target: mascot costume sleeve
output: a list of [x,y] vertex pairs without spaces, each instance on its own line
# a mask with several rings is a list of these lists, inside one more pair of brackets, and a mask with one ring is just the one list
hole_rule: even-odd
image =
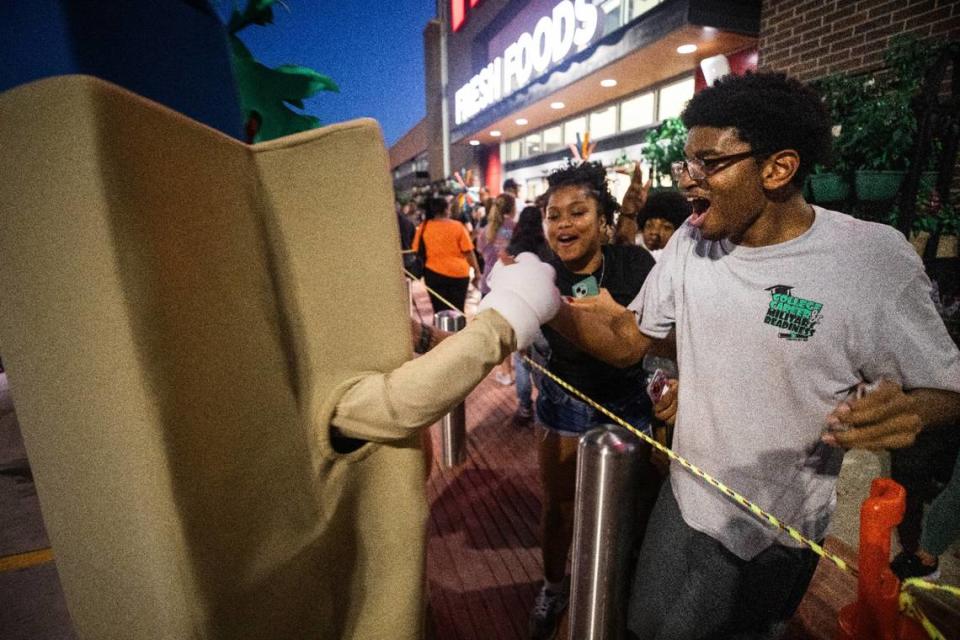
[[[525,285],[495,289],[466,329],[414,361],[386,153],[375,121],[358,120],[250,146],[114,84],[80,74],[31,81],[0,94],[0,176],[0,346],[76,636],[84,640],[289,639],[413,640],[422,636],[426,505],[420,431],[465,397],[497,362],[528,341],[559,305],[550,268],[526,257],[510,267]],[[333,449],[332,427],[366,443],[345,455]]]

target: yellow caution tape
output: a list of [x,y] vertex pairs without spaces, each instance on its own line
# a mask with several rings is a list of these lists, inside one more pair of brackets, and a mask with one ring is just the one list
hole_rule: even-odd
[[[760,520],[786,533],[793,539],[814,551],[818,555],[831,561],[842,570],[857,576],[857,571],[841,558],[825,550],[821,545],[803,536],[797,529],[783,523],[777,518],[709,474],[650,437],[640,431],[627,422],[564,381],[548,370],[528,357],[522,356],[527,363],[548,377],[570,393],[666,455],[697,477],[702,479],[746,509]],[[427,287],[428,291],[442,300],[451,308],[455,307]],[[408,277],[413,278],[412,274],[404,270]]]
[[655,448],[666,455],[694,475],[703,480],[746,509],[760,520],[788,534],[793,539],[809,548],[819,555],[831,561],[842,570],[857,575],[857,571],[841,558],[825,550],[821,545],[805,537],[796,529],[782,522],[777,518],[709,474],[650,437],[564,381],[548,370],[528,357],[524,356],[525,361],[569,392]]
[[[711,475],[674,452],[669,448],[637,429],[632,425],[578,390],[535,361],[526,356],[522,356],[525,362],[552,380],[573,395],[652,446],[695,476],[703,480],[740,505],[762,522],[787,533],[794,540],[810,549],[819,556],[828,560],[840,569],[858,577],[858,571],[841,558],[823,548],[820,544],[803,536],[797,529],[782,522],[777,518]],[[901,586],[900,607],[902,611],[918,620],[932,640],[946,640],[942,633],[933,625],[920,609],[913,596],[905,590],[909,586],[930,590],[941,590],[960,599],[960,588],[938,584],[914,578],[904,581]],[[451,308],[456,307],[427,287],[428,291],[440,299]],[[411,274],[405,271],[407,276],[415,280]]]
[[924,613],[915,596],[907,591],[908,587],[912,587],[926,591],[938,591],[946,593],[960,600],[960,588],[951,585],[934,583],[920,578],[909,578],[901,583],[901,592],[899,598],[900,609],[903,613],[912,617],[918,621],[932,640],[947,640],[945,635],[934,625]]
[[[448,306],[452,310],[460,311],[455,305],[446,299],[435,291],[425,285],[428,292]],[[403,269],[404,273],[410,280],[414,281],[419,280],[415,276],[405,269]]]

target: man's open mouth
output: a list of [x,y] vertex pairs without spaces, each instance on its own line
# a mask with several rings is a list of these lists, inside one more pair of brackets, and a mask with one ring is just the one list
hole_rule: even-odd
[[710,199],[700,196],[697,196],[688,198],[692,209],[692,215],[689,222],[694,226],[699,228],[702,224],[710,208]]

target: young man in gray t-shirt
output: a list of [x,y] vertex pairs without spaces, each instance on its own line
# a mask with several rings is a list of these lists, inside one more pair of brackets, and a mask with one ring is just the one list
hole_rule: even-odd
[[[624,310],[605,294],[564,306],[551,324],[597,356],[623,367],[639,360],[656,341],[675,333],[681,386],[674,444],[676,451],[816,541],[824,537],[835,502],[834,485],[845,447],[889,448],[910,445],[919,429],[960,422],[960,357],[935,311],[921,262],[896,230],[806,204],[800,189],[813,164],[824,161],[830,146],[830,121],[818,96],[800,83],[775,73],[725,78],[694,96],[682,116],[689,130],[685,162],[675,163],[674,180],[692,203],[694,213],[672,237],[638,297]],[[641,638],[751,637],[774,630],[792,615],[808,585],[818,560],[814,553],[762,524],[711,488],[674,465],[648,526],[631,595],[629,629]],[[878,387],[860,400],[850,399],[852,390],[868,382]]]

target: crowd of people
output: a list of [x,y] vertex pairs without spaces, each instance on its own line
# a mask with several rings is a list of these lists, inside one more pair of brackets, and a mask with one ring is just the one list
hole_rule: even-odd
[[[907,517],[899,532],[903,550],[891,567],[900,578],[935,575],[937,558],[960,533],[960,460],[960,354],[938,316],[924,266],[909,243],[894,229],[806,203],[801,187],[814,166],[829,161],[831,122],[818,94],[782,73],[726,77],[693,97],[681,116],[689,131],[685,160],[673,164],[673,189],[651,190],[637,169],[621,203],[613,197],[600,163],[574,163],[550,174],[545,196],[523,207],[513,186],[456,220],[444,198],[429,198],[409,247],[426,249],[425,281],[462,309],[472,267],[475,284],[485,296],[523,286],[556,287],[564,301],[525,353],[538,352],[550,370],[641,430],[672,444],[675,450],[800,530],[806,538],[822,543],[835,505],[835,485],[845,449],[893,449],[893,473],[910,489]],[[681,468],[656,464],[644,450],[644,500],[637,506],[641,535],[631,589],[628,628],[634,638],[776,638],[804,596],[819,558],[811,549],[763,523]],[[543,499],[540,528],[544,581],[531,613],[530,638],[552,638],[567,601],[566,568],[571,538],[578,437],[606,419],[547,378],[538,378],[533,403],[530,373],[519,354],[514,354],[518,426],[535,418],[544,435],[537,441]],[[669,373],[671,396],[653,405],[645,386],[657,369]],[[550,264],[554,277],[522,268],[515,256]],[[939,492],[923,527],[923,505]]]

